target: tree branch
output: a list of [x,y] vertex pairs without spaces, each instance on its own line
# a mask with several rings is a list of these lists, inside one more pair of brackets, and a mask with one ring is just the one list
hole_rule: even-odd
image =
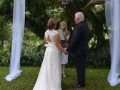
[[[80,10],[85,14],[95,5],[97,5],[104,4],[105,0],[90,0],[90,1],[85,7]],[[57,1],[59,0],[47,0],[63,8],[70,16],[74,17],[74,15],[75,11],[71,11],[70,7],[68,6],[70,5],[66,5],[66,8],[65,5],[61,4],[62,3]]]
[[104,4],[105,0],[90,0],[90,1],[85,7],[80,10],[85,14],[95,5],[97,5]]

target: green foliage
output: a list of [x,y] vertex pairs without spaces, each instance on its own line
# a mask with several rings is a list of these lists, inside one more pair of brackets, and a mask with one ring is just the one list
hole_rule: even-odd
[[10,19],[11,21],[10,17],[12,17],[12,1],[8,0],[1,0],[0,3],[0,51],[1,49],[0,57],[1,55],[0,60],[0,65],[5,65],[5,66],[9,64],[9,49],[10,45],[11,41],[10,43],[11,37],[11,24]]
[[41,66],[43,60],[44,54],[43,55],[40,51],[35,53],[33,53],[35,54],[31,53],[26,52],[28,53],[22,53],[21,56],[21,60],[20,58],[21,62],[20,60],[21,64],[21,66]]
[[2,60],[2,51],[0,49],[0,64]]
[[[100,51],[97,51],[97,52],[93,50],[94,51],[91,50],[89,51],[86,62],[86,67],[91,68],[103,68],[110,67],[110,63],[111,57],[110,59],[109,49],[104,49]],[[74,55],[70,54],[69,54],[68,58],[68,62],[67,67],[75,67],[74,64],[74,57],[73,59]]]
[[[24,39],[23,46],[21,57],[21,66],[41,66],[41,64],[43,60],[45,49],[44,45],[41,40],[38,45],[36,45],[34,41],[31,40],[35,40],[34,39],[34,38],[32,39],[32,36],[30,37],[31,39],[29,39],[28,38],[29,37],[25,37],[27,38],[28,40],[27,43],[25,44],[26,41]],[[103,68],[110,67],[110,58],[109,49],[105,48],[107,49],[100,50],[102,51],[97,51],[97,52],[93,50],[90,50],[88,54],[87,60],[87,64],[86,66],[90,68]],[[67,67],[74,67],[74,55],[70,54],[69,54],[68,58],[68,62]],[[2,58],[3,62],[1,63],[2,67],[4,65],[9,65],[9,62],[7,62],[3,59]],[[4,52],[3,56],[4,54],[4,58],[7,57],[8,57],[9,54],[6,51],[6,55]],[[34,42],[34,43],[35,44],[31,43],[31,46],[30,43],[28,43],[29,40],[32,42]],[[29,34],[30,36],[30,31]],[[38,43],[37,39],[36,40]]]
[[10,50],[4,49],[4,51],[1,51],[0,54],[0,66],[8,66],[10,62],[10,58],[9,51]]
[[21,65],[27,66],[25,65],[29,66],[27,65],[32,66],[34,65],[35,66],[40,66],[42,62],[43,58],[44,52],[45,49],[43,40],[41,39],[35,34],[31,32],[27,29],[25,29],[25,31],[23,43],[22,49],[21,60]]
[[110,57],[109,50],[107,49],[105,50],[104,50],[100,52],[93,51],[89,51],[87,59],[87,65],[86,66],[90,68],[103,68],[110,67],[110,62],[111,58]]
[[[26,5],[25,30],[23,44],[21,58],[21,65],[29,65],[40,66],[42,62],[44,55],[44,51],[45,49],[43,43],[44,43],[43,40],[44,32],[46,31],[47,27],[47,22],[50,17],[52,17],[56,18],[58,22],[57,29],[59,28],[59,24],[62,20],[66,21],[68,26],[68,30],[71,31],[71,35],[72,37],[72,32],[71,27],[75,28],[74,27],[74,23],[73,19],[75,19],[71,16],[70,16],[68,12],[64,11],[64,9],[68,9],[68,8],[62,8],[56,5],[45,0],[26,0]],[[106,47],[110,48],[109,47],[107,30],[106,27],[105,16],[104,11],[105,13],[104,6],[102,5],[96,5],[98,6],[94,6],[85,16],[86,22],[88,23],[90,30],[89,46],[91,51],[89,52],[87,62],[88,67],[92,67],[92,68],[109,66],[110,60],[110,55],[103,53],[106,52]],[[11,23],[13,16],[13,0],[1,0],[0,3],[0,49],[2,53],[0,53],[2,57],[0,60],[1,65],[8,65],[9,63],[9,61],[4,61],[5,56],[6,57],[10,58],[11,46],[12,41],[11,40]],[[72,0],[74,1],[69,4],[65,6],[69,6],[69,9],[70,10],[74,13],[77,11],[81,11],[80,9],[84,7],[89,1],[90,0]],[[74,67],[74,64],[73,55],[70,54],[69,57],[69,61],[67,65],[67,67]],[[94,52],[97,51],[99,52]]]
[[49,16],[49,17],[53,17],[53,18],[57,19],[58,22],[62,21],[60,20],[65,20],[65,22],[67,18],[65,14],[66,14],[63,8],[60,7],[50,2],[46,2],[46,3],[48,7],[47,6],[46,11]]
[[25,24],[26,28],[30,28],[28,29],[30,30],[35,33],[35,34],[41,38],[43,38],[44,34],[45,30],[46,32],[47,26],[47,22],[49,18],[46,12],[46,5],[44,0],[33,0],[29,1],[31,0],[26,0],[26,23]]
[[[37,35],[32,32],[31,32],[27,29],[25,29],[25,32],[23,40],[21,58],[21,65],[24,66],[29,66],[27,65],[31,66],[35,65],[33,66],[40,66],[43,59],[44,48],[45,48],[43,43],[44,43],[42,39],[40,39]],[[4,46],[2,47],[4,47],[1,51],[0,56],[1,54],[0,62],[1,60],[0,65],[1,66],[6,66],[6,65],[8,66],[10,62],[11,45],[12,41],[11,43],[11,38],[9,42],[9,40],[4,41]],[[5,59],[8,58],[7,60]]]
[[47,8],[46,9],[47,15],[51,18],[52,17],[56,19],[57,21],[57,25],[56,29],[59,29],[60,23],[62,21],[66,21],[68,28],[69,32],[71,29],[71,23],[73,23],[72,20],[73,22],[73,18],[71,18],[71,16],[63,9],[65,8],[62,8],[50,2],[46,2]]
[[11,30],[10,32],[10,26],[11,26],[10,22],[5,22],[6,18],[5,20],[6,17],[5,16],[1,16],[0,19],[1,23],[0,21],[0,41],[8,40],[10,36],[11,32],[10,34]]
[[80,11],[81,11],[81,8],[84,8],[89,1],[90,0],[71,0],[73,1],[68,4],[68,5],[70,8],[72,12],[73,10],[73,13]]
[[[98,48],[102,48],[105,43],[106,45],[106,41],[107,43],[109,38],[107,37],[108,35],[106,27],[105,14],[104,15],[105,11],[104,6],[103,5],[99,5],[94,7],[88,12],[88,14],[86,16],[86,20],[90,28],[89,40],[91,40],[89,42],[90,48],[96,48],[97,51]],[[108,44],[109,46],[109,43]]]
[[10,21],[13,15],[13,1],[15,0],[1,0],[0,3],[0,16],[4,15],[6,20],[5,22],[7,22],[9,19]]

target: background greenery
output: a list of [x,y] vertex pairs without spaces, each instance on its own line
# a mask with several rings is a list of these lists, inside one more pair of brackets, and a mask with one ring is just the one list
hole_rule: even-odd
[[[25,23],[25,27],[22,50],[21,59],[21,66],[40,66],[42,62],[44,55],[45,48],[43,39],[44,33],[47,29],[47,20],[51,17],[53,17],[57,19],[57,28],[58,30],[60,21],[64,20],[67,22],[68,28],[71,34],[71,38],[74,30],[75,25],[74,20],[74,13],[77,11],[81,11],[81,9],[79,8],[85,7],[89,0],[73,0],[73,2],[63,7],[61,7],[57,5],[50,2],[48,2],[52,0],[26,0],[26,8]],[[85,14],[85,19],[90,29],[89,40],[89,51],[87,59],[87,67],[90,68],[105,68],[110,67],[110,55],[108,35],[107,32],[105,18],[105,10],[104,5],[95,5],[86,13]],[[13,0],[0,0],[0,66],[9,66],[10,60],[11,49],[12,41],[12,23],[13,15]],[[69,61],[67,65],[67,67],[74,67],[74,62],[73,55],[69,54]],[[70,10],[69,12],[67,11]]]
[[[74,20],[74,16],[75,12],[80,11],[86,12],[82,10],[88,3],[89,5],[89,1],[103,1],[101,0],[71,0],[74,2],[67,4],[69,5],[61,5],[61,2],[56,2],[59,4],[55,4],[56,0],[26,0],[26,4],[25,23],[25,27],[21,57],[21,70],[23,71],[20,76],[11,82],[7,82],[4,78],[9,72],[9,67],[11,50],[12,40],[12,31],[13,9],[13,1],[15,0],[0,0],[0,90],[31,90],[33,87],[36,81],[37,77],[44,55],[45,48],[43,39],[44,33],[47,29],[47,23],[48,19],[52,17],[56,18],[57,22],[57,28],[58,30],[60,21],[64,20],[67,22],[68,30],[69,30],[71,34],[71,35],[70,39],[74,30],[75,25]],[[85,88],[77,89],[76,90],[118,90],[120,89],[119,85],[118,85],[114,87],[110,87],[109,83],[107,81],[107,77],[109,72],[110,66],[110,57],[109,38],[107,32],[106,26],[105,15],[105,9],[103,4],[99,5],[94,5],[94,2],[93,5],[86,13],[84,13],[85,17],[85,21],[86,21],[90,29],[89,40],[89,51],[87,59],[86,83],[86,87]],[[66,77],[62,79],[62,85],[63,90],[74,90],[72,86],[76,81],[76,72],[74,68],[74,62],[73,55],[69,53],[69,61],[67,65],[66,72],[67,73],[69,77]],[[54,1],[53,3],[50,2]]]

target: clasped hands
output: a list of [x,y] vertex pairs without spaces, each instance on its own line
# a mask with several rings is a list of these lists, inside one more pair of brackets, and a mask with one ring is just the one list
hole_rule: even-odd
[[66,55],[68,55],[70,53],[65,50],[64,53]]

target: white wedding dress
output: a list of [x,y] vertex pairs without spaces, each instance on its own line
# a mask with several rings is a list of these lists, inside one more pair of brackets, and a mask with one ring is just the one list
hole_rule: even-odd
[[57,33],[58,35],[58,32],[54,30],[47,30],[45,33],[46,41],[48,36],[49,34],[49,36],[52,41],[52,42],[47,41],[48,43],[49,44],[45,44],[46,49],[42,65],[41,66],[41,67],[36,83],[33,89],[34,90],[62,90],[61,87],[61,68],[60,55],[60,51],[56,46],[54,41],[54,37]]

